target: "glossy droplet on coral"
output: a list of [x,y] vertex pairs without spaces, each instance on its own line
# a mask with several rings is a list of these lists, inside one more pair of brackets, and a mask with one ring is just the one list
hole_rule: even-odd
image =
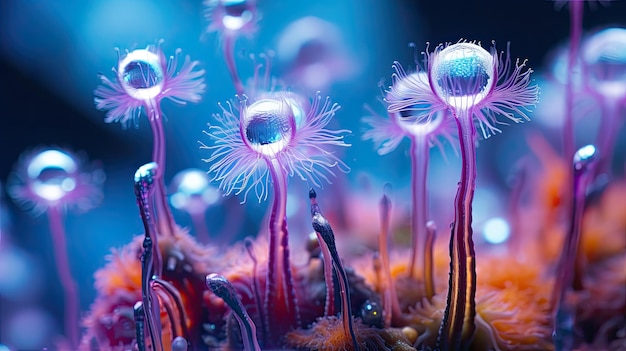
[[592,163],[596,162],[598,158],[596,146],[590,144],[582,147],[575,154],[573,159],[574,167],[575,171],[585,171]]
[[128,94],[135,99],[144,100],[149,100],[155,98],[162,90],[164,75],[162,64],[159,55],[151,51],[144,49],[131,51],[120,63],[118,71],[120,83]]
[[[423,104],[416,104],[396,112],[389,112],[391,118],[395,119],[398,125],[411,135],[425,135],[433,133],[442,125],[444,114],[440,113],[435,114],[432,118],[424,118],[424,113],[430,106]],[[391,104],[411,99],[414,93],[416,86],[428,87],[429,85],[427,72],[414,72],[403,77],[394,82],[392,92],[390,91],[386,96],[386,101]]]
[[287,102],[281,99],[263,99],[253,103],[244,110],[241,121],[243,133],[249,146],[254,150],[266,156],[273,157],[283,149],[290,141],[293,135],[295,126],[295,120],[292,108]]
[[431,80],[434,84],[434,90],[439,97],[453,107],[467,109],[480,102],[490,91],[494,84],[494,60],[491,54],[480,46],[472,43],[458,43],[445,48],[436,54],[430,73]]
[[626,29],[618,28],[610,28],[599,32],[589,38],[584,46],[583,53],[583,57],[590,84],[601,93],[606,96],[618,98],[626,96]]
[[75,172],[77,171],[77,163],[69,154],[59,150],[45,150],[34,157],[29,164],[27,170],[27,174],[30,180],[30,185],[34,194],[47,201],[54,202],[62,199],[76,188],[77,181]]
[[210,184],[210,180],[205,172],[197,169],[187,169],[178,173],[174,178],[172,182],[172,187],[174,191],[170,198],[170,202],[174,208],[185,211],[192,214],[198,213],[202,213],[210,206],[216,203],[220,197],[219,191]]
[[383,308],[378,302],[374,301],[367,300],[362,306],[360,312],[363,323],[373,326],[382,327],[383,321]]

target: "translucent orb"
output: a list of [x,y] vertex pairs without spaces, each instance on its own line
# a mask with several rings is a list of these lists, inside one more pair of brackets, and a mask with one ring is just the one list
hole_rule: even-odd
[[[408,133],[415,136],[431,134],[441,126],[444,119],[444,113],[436,113],[432,118],[424,118],[424,112],[430,107],[425,104],[417,104],[397,112],[390,113],[390,117],[395,120],[400,127]],[[386,100],[391,103],[409,100],[412,96],[416,86],[428,87],[429,85],[427,72],[414,72],[396,81],[393,87],[393,94],[387,93]]]
[[364,323],[368,325],[377,326],[382,325],[383,319],[383,310],[381,305],[377,301],[366,300],[362,306],[360,311],[361,317]]
[[430,71],[435,93],[443,100],[455,109],[469,109],[487,96],[494,86],[495,69],[493,56],[479,45],[468,43],[458,43],[447,47],[434,54],[432,66]]
[[223,12],[222,23],[224,28],[231,31],[239,31],[254,20],[254,11],[255,13],[254,1],[244,0],[220,0],[220,4],[223,8]]
[[583,46],[583,60],[586,67],[586,72],[589,84],[600,93],[607,97],[620,98],[626,96],[626,29],[620,28],[610,28],[599,32],[590,37]]
[[36,155],[30,162],[27,167],[27,174],[29,181],[29,185],[33,194],[48,202],[56,202],[61,200],[75,189],[77,185],[78,167],[77,163],[70,154],[59,150],[50,149],[52,150],[46,150]]
[[180,172],[173,178],[172,185],[174,192],[170,197],[170,202],[174,208],[184,211],[191,214],[201,214],[205,212],[208,207],[216,203],[220,198],[220,193],[216,188],[210,185],[210,181],[206,173],[197,169],[187,169]]
[[242,132],[248,145],[254,150],[265,156],[273,157],[282,150],[291,141],[296,125],[292,105],[283,99],[263,99],[255,102],[244,109],[241,119],[241,124]]
[[598,157],[597,150],[594,145],[589,144],[578,149],[574,155],[573,160],[575,170],[579,171],[583,171],[587,169],[589,165],[597,161]]
[[503,218],[495,217],[497,218],[492,218],[486,221],[483,230],[483,234],[484,238],[488,243],[493,244],[500,244],[506,242],[510,235],[510,227],[507,221]]
[[128,95],[136,99],[144,101],[154,99],[157,95],[161,93],[163,87],[164,73],[162,63],[159,55],[149,50],[143,49],[131,51],[119,64],[118,77],[120,82]]

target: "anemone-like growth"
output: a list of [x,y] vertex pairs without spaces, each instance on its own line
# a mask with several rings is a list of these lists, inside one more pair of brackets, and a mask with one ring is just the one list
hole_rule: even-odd
[[476,311],[475,302],[476,286],[475,255],[472,234],[472,205],[476,176],[476,133],[475,120],[485,137],[500,131],[496,126],[496,115],[503,115],[516,123],[527,118],[528,106],[537,103],[538,88],[530,85],[530,70],[524,70],[525,62],[516,61],[510,73],[511,63],[509,54],[498,54],[494,46],[491,53],[475,43],[460,42],[454,45],[439,45],[433,53],[426,54],[429,84],[414,84],[412,92],[406,93],[392,88],[391,95],[398,98],[387,108],[391,112],[399,112],[413,106],[429,106],[425,117],[430,118],[441,111],[448,111],[454,116],[458,131],[462,161],[462,171],[455,202],[455,214],[450,243],[450,275],[447,305],[437,343],[443,349],[464,349],[470,343],[476,329],[475,320]]
[[67,254],[65,228],[63,223],[64,211],[68,206],[85,211],[98,204],[102,197],[101,185],[104,180],[104,173],[99,168],[86,166],[84,159],[66,150],[58,148],[42,148],[23,154],[8,182],[8,192],[17,204],[37,215],[46,212],[49,224],[58,274],[65,296],[64,306],[65,334],[69,347],[73,348],[78,345],[78,335],[79,301],[78,290],[71,273],[69,259]]
[[240,116],[236,116],[230,104],[228,109],[222,107],[223,115],[215,115],[219,125],[212,126],[204,133],[213,139],[213,145],[208,146],[203,144],[201,148],[212,150],[211,158],[203,160],[211,164],[208,171],[226,194],[244,194],[243,203],[252,189],[259,201],[267,199],[269,187],[271,181],[273,193],[269,230],[269,254],[265,296],[265,307],[272,306],[265,317],[265,326],[274,328],[265,331],[271,340],[278,340],[282,333],[299,323],[299,312],[293,285],[290,264],[286,215],[287,197],[287,177],[295,175],[319,187],[322,180],[329,181],[328,174],[334,174],[332,169],[336,167],[347,172],[348,168],[340,159],[326,148],[330,146],[348,146],[343,142],[344,130],[335,131],[324,129],[339,107],[327,98],[322,105],[319,93],[307,111],[299,100],[291,93],[276,92],[267,94],[248,105],[245,99],[241,101]]

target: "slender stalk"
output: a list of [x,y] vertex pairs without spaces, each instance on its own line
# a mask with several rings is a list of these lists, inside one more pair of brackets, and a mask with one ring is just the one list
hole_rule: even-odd
[[394,315],[399,317],[401,313],[393,279],[392,279],[391,275],[388,248],[389,235],[390,229],[390,221],[392,204],[388,196],[385,194],[382,198],[380,204],[381,233],[379,236],[379,251],[382,262],[384,279],[383,302],[383,310],[384,324],[386,328],[391,327],[392,318]]
[[411,172],[412,202],[412,215],[411,219],[412,243],[411,260],[409,264],[409,277],[416,279],[416,271],[415,266],[419,257],[423,257],[424,251],[423,247],[426,234],[426,224],[428,217],[428,210],[427,189],[426,185],[429,161],[429,152],[428,141],[425,135],[419,135],[411,137],[411,162],[412,168]]
[[620,127],[620,121],[619,117],[620,107],[619,100],[612,98],[605,98],[602,104],[602,116],[601,121],[596,139],[599,147],[600,157],[598,161],[599,163],[596,169],[596,175],[604,173],[610,176],[611,172],[614,148]]
[[312,226],[318,236],[322,248],[322,252],[330,253],[330,258],[338,274],[340,286],[340,293],[342,300],[342,324],[344,331],[344,335],[351,338],[353,345],[354,351],[359,351],[360,349],[353,326],[352,319],[351,302],[348,278],[342,264],[336,248],[334,233],[329,223],[322,214],[316,200],[316,194],[314,190],[310,188],[309,195],[311,203]]
[[322,255],[325,282],[326,284],[326,291],[325,312],[324,316],[332,316],[336,315],[335,306],[335,299],[333,275],[333,266],[330,252],[327,245],[323,245],[323,238],[316,231],[316,235],[320,244],[320,248]]
[[159,224],[164,223],[170,235],[173,235],[175,226],[172,214],[167,201],[167,192],[165,188],[164,176],[166,165],[166,144],[162,118],[162,114],[159,103],[155,101],[145,107],[149,110],[149,120],[153,136],[153,148],[152,159],[158,166],[155,177],[156,189],[155,187],[154,195],[156,206],[156,216]]
[[299,320],[299,313],[293,284],[289,258],[288,235],[286,215],[287,191],[287,175],[276,159],[272,159],[267,162],[273,184],[273,195],[269,226],[270,236],[270,244],[265,301],[265,309],[268,311],[266,325],[269,329],[268,334],[272,340],[276,340],[291,327],[297,327]]
[[426,296],[429,300],[433,297],[435,293],[434,276],[434,256],[433,249],[434,243],[436,239],[436,227],[434,221],[429,221],[427,224],[427,233],[425,243],[424,266],[424,281]]
[[143,244],[143,252],[141,257],[142,275],[142,300],[144,308],[145,318],[152,347],[152,350],[159,351],[163,351],[160,315],[160,310],[158,297],[152,288],[150,283],[153,276],[152,268],[153,264],[152,249],[153,251],[153,243],[151,237],[145,236]]
[[446,309],[437,342],[439,349],[444,350],[464,350],[468,348],[475,331],[475,304],[476,282],[475,255],[472,234],[472,204],[474,195],[476,175],[476,157],[475,146],[476,132],[472,119],[472,110],[458,109],[455,117],[460,141],[460,150],[462,158],[462,172],[455,200],[455,219],[452,229],[450,243],[450,253],[451,259],[449,285]]
[[76,284],[72,276],[70,268],[66,245],[66,238],[61,209],[55,206],[51,206],[47,212],[50,230],[52,234],[53,247],[58,276],[64,291],[65,332],[72,348],[78,347],[78,324],[79,298]]
[[[553,337],[556,351],[571,350],[572,345],[573,321],[574,315],[573,306],[565,300],[567,291],[576,281],[574,274],[581,233],[583,212],[585,205],[587,188],[593,179],[596,164],[597,152],[592,146],[586,146],[579,150],[574,159],[573,169],[574,179],[573,188],[574,198],[568,234],[565,239],[558,265],[556,277],[552,292],[551,307],[553,312],[554,324]],[[578,284],[582,286],[582,278],[578,276]],[[593,152],[588,152],[590,147]]]
[[208,228],[206,224],[205,212],[201,213],[194,213],[190,214],[195,232],[199,242],[206,244],[209,243],[210,239]]
[[245,92],[244,86],[239,76],[236,68],[236,64],[234,58],[234,53],[235,37],[231,35],[224,36],[223,47],[224,55],[227,67],[234,85],[236,92],[239,96],[243,96]]
[[260,322],[261,323],[262,339],[263,344],[266,345],[267,343],[267,337],[266,332],[264,312],[262,306],[258,277],[258,261],[254,253],[253,246],[253,240],[249,237],[244,238],[244,245],[247,252],[249,256],[253,262],[253,289],[256,307]]
[[[573,80],[576,75],[575,70],[577,67],[577,60],[580,42],[582,34],[583,1],[571,1],[568,3],[570,14],[570,41],[567,60],[568,73],[566,77],[565,114],[564,137],[563,141],[564,145],[564,159],[571,160],[574,154],[575,150],[573,114],[574,112],[574,84]],[[572,179],[570,174],[570,183]]]

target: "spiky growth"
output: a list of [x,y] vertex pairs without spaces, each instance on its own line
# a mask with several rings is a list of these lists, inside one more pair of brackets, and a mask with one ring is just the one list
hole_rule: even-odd
[[[209,124],[209,128],[203,132],[212,140],[209,144],[201,143],[201,148],[212,151],[211,157],[202,160],[210,164],[208,173],[213,175],[213,181],[218,182],[225,195],[236,194],[243,194],[243,203],[251,190],[260,202],[267,199],[270,181],[268,163],[275,159],[284,173],[291,176],[296,175],[301,179],[319,187],[323,186],[323,181],[330,183],[329,175],[335,176],[334,167],[345,173],[349,171],[349,167],[327,148],[335,146],[350,146],[343,141],[344,137],[350,131],[344,130],[331,130],[325,128],[340,107],[326,98],[323,102],[320,94],[316,95],[312,102],[310,109],[300,112],[301,104],[290,95],[281,93],[274,93],[273,105],[288,115],[282,122],[281,128],[287,129],[286,133],[278,129],[273,129],[271,122],[264,128],[260,120],[246,125],[243,120],[249,108],[247,99],[243,99],[239,108],[235,110],[230,102],[220,106],[222,114],[214,114],[215,124]],[[297,115],[304,116],[299,120],[295,119]],[[258,138],[269,138],[264,141]]]
[[204,70],[198,69],[199,61],[191,61],[190,56],[185,56],[182,66],[178,68],[181,49],[177,49],[174,56],[166,59],[160,45],[151,45],[143,49],[127,51],[123,57],[118,49],[118,66],[112,70],[116,77],[112,80],[101,73],[100,77],[102,84],[94,92],[95,96],[94,100],[97,108],[106,112],[105,123],[120,122],[124,127],[132,123],[136,124],[142,108],[146,107],[146,112],[150,119],[161,117],[153,115],[153,111],[161,100],[168,99],[180,104],[185,104],[189,102],[199,102],[206,87],[203,77]]

